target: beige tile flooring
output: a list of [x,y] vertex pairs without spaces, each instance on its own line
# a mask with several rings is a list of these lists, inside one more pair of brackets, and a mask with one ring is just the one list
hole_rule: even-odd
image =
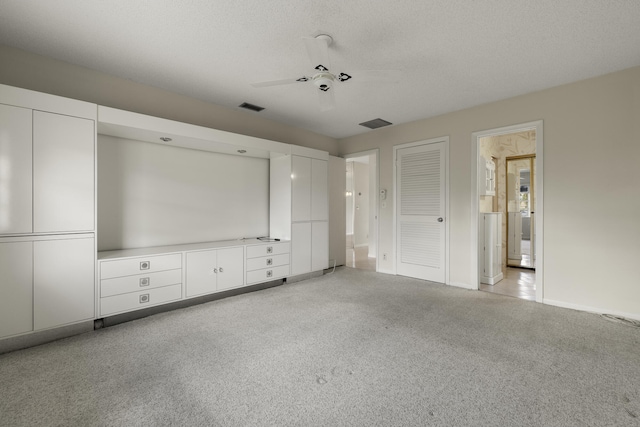
[[521,240],[521,248],[522,260],[507,260],[509,266],[531,268],[535,268],[535,265],[532,259],[530,252],[530,241],[526,240]]
[[494,285],[480,284],[480,290],[500,294],[528,300],[535,301],[536,286],[535,283],[535,271],[527,269],[507,267],[503,279]]
[[354,268],[367,270],[376,271],[376,258],[368,257],[368,245],[363,247],[351,248],[347,247],[346,252],[346,266]]

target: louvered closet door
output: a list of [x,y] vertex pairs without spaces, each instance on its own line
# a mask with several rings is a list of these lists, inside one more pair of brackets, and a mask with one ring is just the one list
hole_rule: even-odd
[[440,142],[397,150],[396,168],[397,176],[397,254],[397,274],[441,283],[445,282],[445,204],[445,144]]

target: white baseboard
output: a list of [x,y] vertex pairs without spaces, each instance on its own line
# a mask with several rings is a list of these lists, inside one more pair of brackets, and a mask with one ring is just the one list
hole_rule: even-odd
[[457,282],[450,282],[448,285],[471,290],[477,290],[477,288],[467,283]]
[[376,272],[380,273],[392,275],[396,275],[395,271],[391,270],[380,269]]
[[561,301],[551,300],[547,299],[543,299],[543,303],[546,304],[555,306],[565,308],[588,312],[599,314],[608,314],[622,317],[635,320],[640,320],[640,313],[630,313],[611,310],[600,308],[569,303]]

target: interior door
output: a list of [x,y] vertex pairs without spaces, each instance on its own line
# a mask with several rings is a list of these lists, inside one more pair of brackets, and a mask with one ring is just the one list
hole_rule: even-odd
[[441,283],[445,283],[446,240],[445,231],[446,186],[445,178],[446,154],[444,142],[436,142],[397,150],[396,166],[397,192],[396,200],[397,212],[396,234],[397,242],[396,260],[397,274]]

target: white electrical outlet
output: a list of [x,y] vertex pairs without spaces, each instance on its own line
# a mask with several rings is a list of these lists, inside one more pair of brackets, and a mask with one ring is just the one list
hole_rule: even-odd
[[385,252],[383,255],[383,260],[386,261],[387,259],[387,255]]

